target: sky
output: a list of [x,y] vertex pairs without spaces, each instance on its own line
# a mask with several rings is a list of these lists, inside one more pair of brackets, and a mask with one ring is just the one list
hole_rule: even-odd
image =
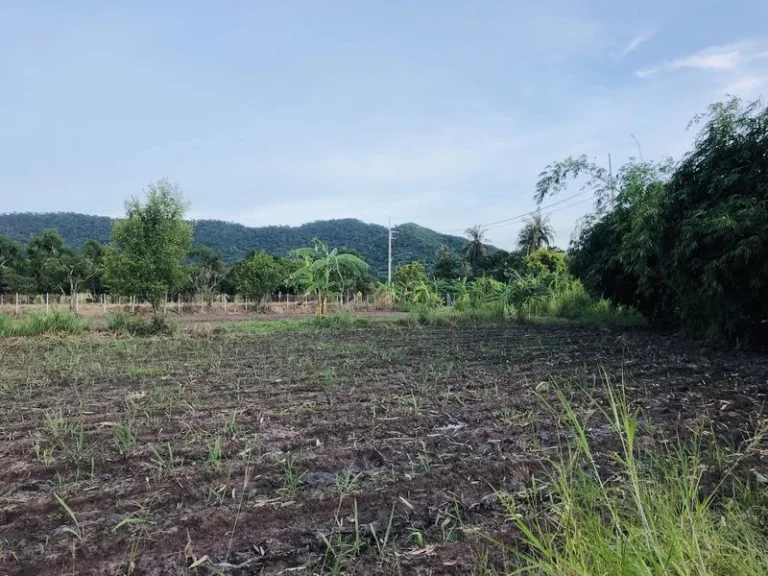
[[[383,0],[148,1],[0,0],[0,212],[63,211],[120,216],[126,199],[164,176],[181,187],[193,218],[214,218],[255,226],[348,217],[381,224],[413,222],[454,235],[477,223],[488,228],[487,238],[498,247],[513,248],[522,220],[494,224],[531,212],[537,175],[552,161],[581,153],[607,167],[609,153],[614,169],[641,153],[646,160],[682,156],[696,133],[686,128],[692,116],[729,93],[750,100],[768,92],[768,6],[766,0],[537,1]],[[576,220],[592,208],[589,196],[547,207],[579,191],[578,184],[543,204],[555,228],[557,244],[566,248]]]

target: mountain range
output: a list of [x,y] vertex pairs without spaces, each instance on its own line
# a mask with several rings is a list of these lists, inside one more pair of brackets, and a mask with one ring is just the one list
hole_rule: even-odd
[[[313,222],[294,227],[284,226],[248,227],[240,224],[215,220],[194,220],[194,246],[207,246],[222,253],[226,261],[236,261],[254,249],[277,255],[286,255],[290,250],[310,245],[313,238],[318,238],[332,247],[356,249],[371,266],[373,277],[384,277],[387,271],[388,245],[388,232],[385,226],[366,223],[356,219],[337,219]],[[109,240],[114,219],[108,217],[71,213],[0,213],[0,236],[6,236],[23,243],[47,229],[56,229],[70,246],[78,249],[90,238],[106,244]],[[396,226],[393,244],[393,265],[419,261],[429,268],[433,264],[439,247],[444,244],[460,255],[466,242],[464,238],[440,233],[412,223]]]

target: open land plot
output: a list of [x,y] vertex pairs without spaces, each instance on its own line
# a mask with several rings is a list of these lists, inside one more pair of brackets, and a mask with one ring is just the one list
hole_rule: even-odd
[[[509,559],[487,545],[477,532],[514,544],[516,531],[494,492],[519,493],[536,477],[544,478],[546,465],[570,439],[558,422],[556,391],[560,389],[581,414],[592,411],[603,396],[603,380],[624,384],[632,407],[641,408],[647,421],[645,443],[654,443],[654,429],[676,435],[703,428],[736,444],[753,434],[767,392],[768,362],[756,356],[720,354],[641,330],[532,325],[479,328],[406,327],[383,324],[352,330],[256,334],[227,331],[147,339],[93,335],[0,341],[0,573],[19,574],[314,574],[341,568],[348,574],[480,574],[486,565],[500,566]],[[616,448],[610,429],[594,417],[589,433],[606,452]],[[749,464],[762,470],[764,461]]]

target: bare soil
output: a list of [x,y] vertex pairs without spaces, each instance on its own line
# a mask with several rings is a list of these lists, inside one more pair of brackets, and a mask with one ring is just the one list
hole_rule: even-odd
[[[721,353],[637,329],[613,329],[567,326],[515,326],[491,328],[412,328],[383,325],[354,331],[260,335],[235,334],[179,335],[167,338],[135,339],[94,336],[0,341],[0,574],[326,574],[335,561],[326,541],[358,547],[344,561],[345,574],[469,574],[486,561],[499,567],[505,558],[475,533],[481,532],[515,545],[516,535],[494,492],[520,493],[535,475],[546,478],[546,464],[570,438],[557,423],[555,387],[561,388],[580,412],[592,411],[602,400],[603,376],[616,385],[623,381],[633,407],[641,408],[648,423],[643,444],[652,446],[660,430],[678,436],[703,427],[734,446],[753,434],[768,392],[768,362],[764,357]],[[617,446],[610,430],[595,417],[589,432],[606,452]],[[119,442],[120,432],[129,426],[135,442]]]

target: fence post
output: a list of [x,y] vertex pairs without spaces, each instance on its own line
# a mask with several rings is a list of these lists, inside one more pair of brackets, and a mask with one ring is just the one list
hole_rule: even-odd
[[16,293],[15,298],[15,310],[17,317],[19,314],[19,297],[18,293]]
[[46,306],[46,313],[50,312],[49,311],[49,295],[47,292],[45,296]]

